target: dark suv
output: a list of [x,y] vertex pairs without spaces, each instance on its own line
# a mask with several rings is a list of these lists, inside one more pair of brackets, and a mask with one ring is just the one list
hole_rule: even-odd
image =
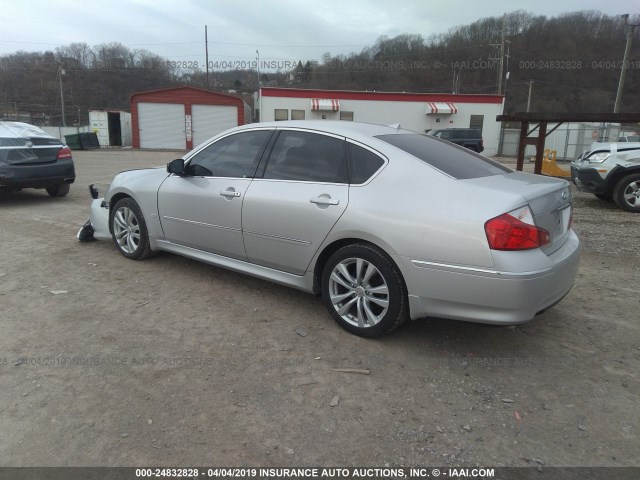
[[464,147],[479,153],[483,151],[484,149],[482,136],[480,130],[476,128],[450,128],[446,129],[431,130],[428,134]]
[[63,197],[69,192],[70,186],[75,180],[75,173],[71,150],[58,139],[36,127],[25,123],[0,121],[0,192],[18,190],[25,188],[45,188],[48,194],[53,197]]

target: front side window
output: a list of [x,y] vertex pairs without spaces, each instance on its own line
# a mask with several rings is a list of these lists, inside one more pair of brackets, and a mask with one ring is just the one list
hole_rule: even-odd
[[258,130],[249,132],[243,132],[228,136],[216,141],[203,149],[191,158],[186,169],[187,175],[200,176],[242,178],[253,177],[257,166],[258,155],[272,132],[268,130]]
[[265,169],[264,178],[271,179],[334,183],[347,183],[347,164],[345,156],[345,141],[341,139],[314,133],[295,131],[282,131],[277,138]]

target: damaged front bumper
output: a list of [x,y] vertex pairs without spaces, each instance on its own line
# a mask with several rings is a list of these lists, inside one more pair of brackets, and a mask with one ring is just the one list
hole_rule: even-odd
[[111,233],[109,229],[109,209],[103,198],[98,198],[98,190],[94,185],[90,185],[89,188],[93,199],[90,208],[90,219],[81,227],[76,236],[79,241],[84,242],[94,240],[111,240]]

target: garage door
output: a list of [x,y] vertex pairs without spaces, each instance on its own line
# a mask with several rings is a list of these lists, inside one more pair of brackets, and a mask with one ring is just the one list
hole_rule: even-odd
[[149,148],[186,149],[185,124],[185,120],[184,105],[180,104],[150,103],[138,103],[138,111],[140,138],[140,148]]
[[238,120],[237,107],[232,106],[192,105],[192,121],[193,143],[194,147],[203,142],[209,139],[215,135],[238,125]]

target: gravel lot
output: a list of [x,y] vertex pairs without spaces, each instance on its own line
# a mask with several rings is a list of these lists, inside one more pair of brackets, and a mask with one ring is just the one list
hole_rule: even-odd
[[[640,466],[639,399],[640,346],[639,255],[640,215],[629,214],[586,194],[576,193],[574,227],[585,246],[576,287],[561,304],[524,326],[500,328],[436,319],[412,322],[381,340],[365,340],[346,333],[334,323],[317,297],[168,254],[140,262],[126,260],[109,242],[77,243],[74,233],[87,218],[90,200],[86,186],[94,182],[109,183],[115,173],[124,169],[165,164],[183,152],[115,151],[74,152],[78,177],[68,197],[55,199],[36,189],[0,196],[0,237],[4,255],[0,270],[0,466],[11,466],[377,466],[458,465],[469,466]],[[335,372],[341,368],[369,369],[370,375]]]

